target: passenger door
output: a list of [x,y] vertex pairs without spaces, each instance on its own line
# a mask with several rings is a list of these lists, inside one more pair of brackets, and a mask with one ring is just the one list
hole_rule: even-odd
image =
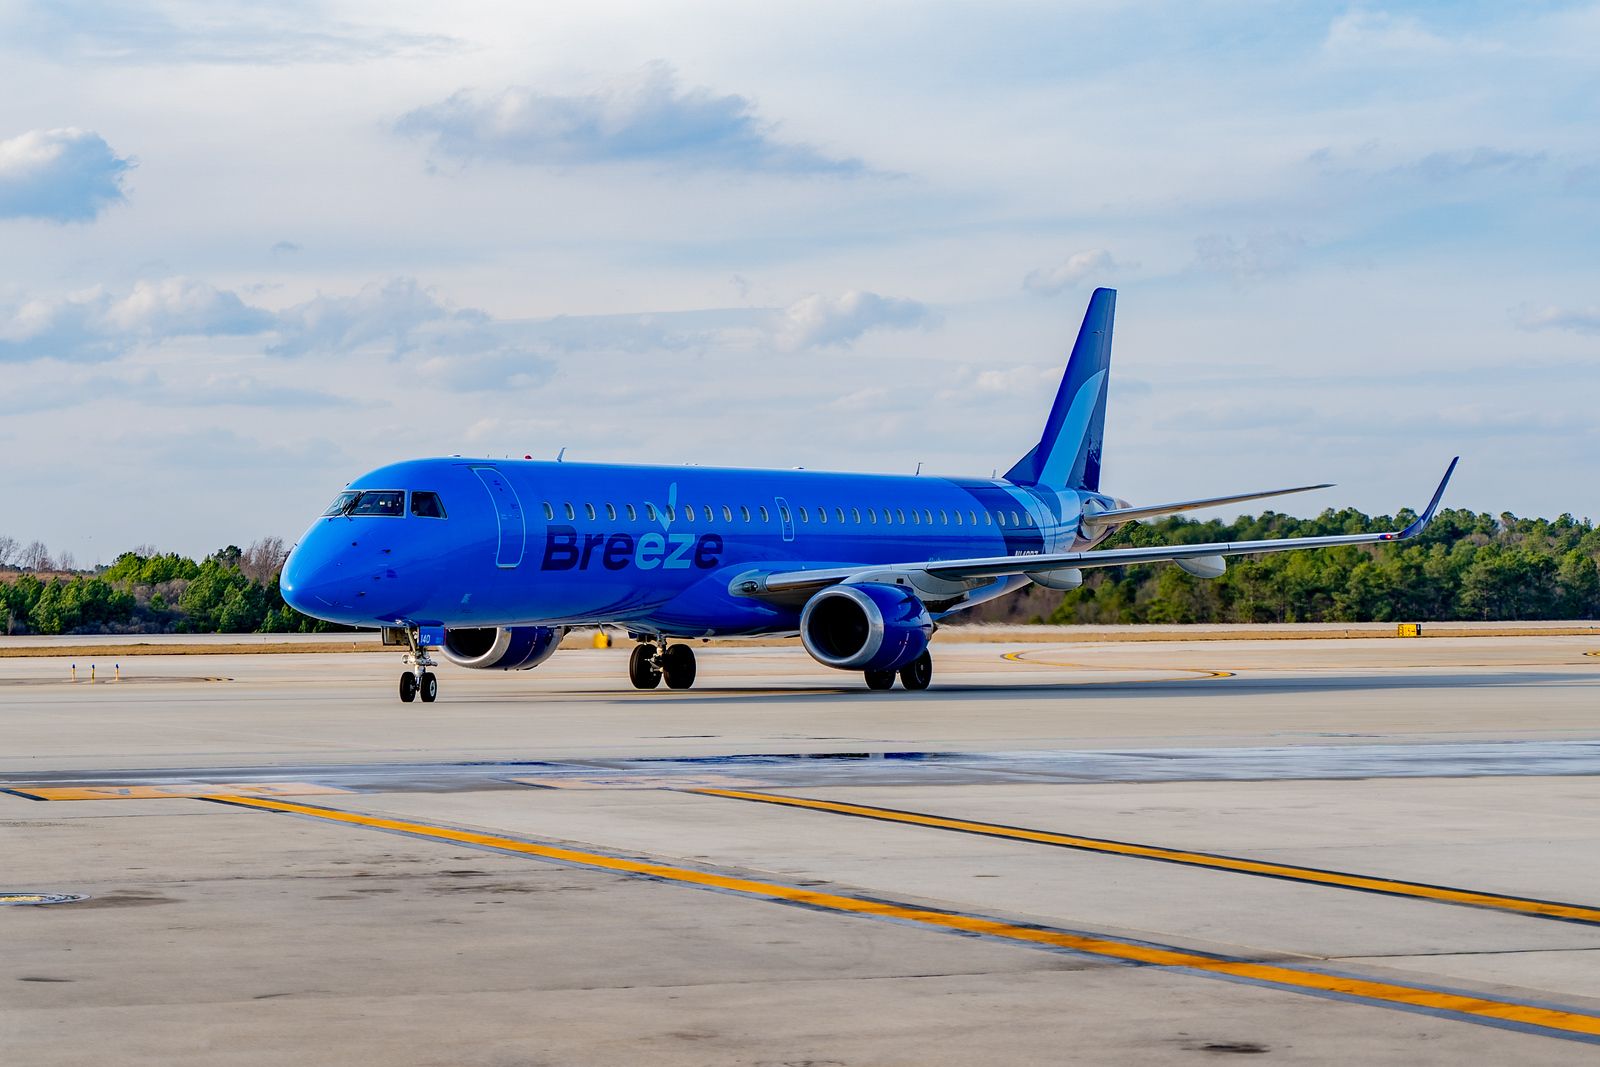
[[784,497],[774,497],[781,526],[782,538],[783,542],[792,542],[795,538],[794,517]]
[[514,489],[497,469],[491,466],[473,466],[472,470],[482,483],[489,495],[495,511],[498,526],[497,567],[514,568],[520,564],[525,551],[526,529],[525,516],[519,499]]

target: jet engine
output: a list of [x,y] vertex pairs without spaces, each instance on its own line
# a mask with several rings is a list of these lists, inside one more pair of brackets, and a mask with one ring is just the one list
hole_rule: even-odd
[[881,582],[830,586],[814,595],[804,607],[799,625],[804,647],[818,662],[837,669],[870,671],[897,670],[915,660],[927,649],[934,625],[926,607],[910,590]]
[[566,630],[561,627],[521,626],[512,627],[450,628],[446,632],[442,650],[446,658],[460,667],[483,670],[523,670],[535,667],[547,660],[557,649]]

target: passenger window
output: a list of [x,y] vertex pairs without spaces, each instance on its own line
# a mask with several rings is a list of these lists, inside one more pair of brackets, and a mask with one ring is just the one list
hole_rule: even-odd
[[695,516],[695,510],[693,505],[682,505],[682,520],[687,523],[693,521]]
[[576,516],[574,508],[571,502],[565,502],[563,506],[566,519],[570,521],[575,520]]
[[877,522],[877,512],[871,508],[867,508],[866,513],[868,523],[875,525]]
[[1021,524],[1019,516],[1015,510],[1010,513],[1011,522],[1012,526],[1020,526]]
[[817,515],[819,523],[826,524],[828,521],[828,514],[825,507],[818,507],[817,511]]
[[786,524],[791,522],[791,514],[787,506],[788,505],[780,505],[778,510],[781,520]]
[[914,526],[920,523],[919,515],[916,509],[912,509],[911,514],[911,521]]
[[949,525],[949,517],[947,512],[945,509],[941,509],[940,514],[940,525]]
[[655,521],[657,517],[656,511],[652,503],[646,502],[644,506],[645,513],[647,520]]
[[835,512],[838,522],[842,524],[846,521],[844,510],[840,507],[836,507]]
[[893,512],[887,508],[882,508],[882,517],[885,525],[889,525],[893,523],[894,519]]
[[669,523],[676,520],[676,509],[674,505],[669,504],[665,509],[665,514],[666,518]]
[[984,517],[984,525],[989,526],[993,525],[993,514],[985,510]]
[[546,521],[553,521],[555,517],[554,509],[550,503],[547,501],[543,503],[543,508],[545,515]]
[[625,510],[628,521],[637,521],[637,513],[633,505],[631,504],[625,504]]
[[957,526],[963,526],[963,518],[962,513],[958,510],[954,512],[955,524]]
[[927,524],[932,525],[932,515],[930,510],[924,508],[923,513],[924,519]]
[[412,492],[411,503],[411,514],[419,517],[444,519],[446,515],[438,493],[423,491]]
[[800,521],[804,523],[809,521],[806,507],[800,506],[798,510]]
[[346,514],[352,516],[375,516],[402,517],[404,513],[405,495],[404,491],[362,491],[357,499],[347,506]]
[[608,502],[605,505],[605,509],[608,521],[615,521],[617,518],[617,512],[615,506]]
[[852,521],[857,524],[861,524],[861,515],[859,509],[855,508],[851,508]]
[[758,506],[759,515],[762,522],[765,523],[770,521],[770,516],[768,510],[765,506]]
[[731,509],[727,505],[723,505],[721,510],[722,510],[724,521],[731,523],[733,520]]
[[998,524],[1001,528],[1006,526],[1006,516],[1004,511],[997,512],[998,520]]
[[740,505],[741,520],[747,523],[751,521],[751,514],[747,506]]
[[712,506],[708,505],[704,505],[702,509],[704,515],[705,521],[710,522],[716,521]]
[[896,508],[896,517],[898,522],[903,525],[906,521],[906,516],[904,511]]
[[593,521],[597,519],[597,513],[592,503],[585,503],[584,505],[585,515],[588,520]]

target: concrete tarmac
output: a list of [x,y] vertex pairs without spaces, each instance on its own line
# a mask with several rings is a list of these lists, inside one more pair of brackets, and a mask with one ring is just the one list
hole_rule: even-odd
[[0,1064],[777,1064],[1182,1063],[1243,1054],[1273,1061],[1596,1063],[1600,1052],[1600,641],[1551,637],[936,645],[933,689],[879,694],[789,648],[702,648],[696,689],[639,693],[626,686],[626,650],[565,650],[537,671],[501,675],[442,668],[439,703],[399,703],[396,654],[141,656],[121,663],[121,681],[69,682],[68,660],[0,658],[0,893],[80,894],[78,903],[0,907]]

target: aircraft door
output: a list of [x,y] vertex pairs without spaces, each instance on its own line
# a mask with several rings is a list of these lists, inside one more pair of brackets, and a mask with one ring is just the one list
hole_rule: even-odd
[[521,563],[525,549],[526,529],[525,518],[520,501],[514,489],[495,467],[471,467],[484,486],[494,506],[498,525],[498,541],[496,563],[500,568],[515,568]]
[[781,526],[782,538],[783,542],[792,542],[795,537],[794,517],[784,497],[774,497]]

